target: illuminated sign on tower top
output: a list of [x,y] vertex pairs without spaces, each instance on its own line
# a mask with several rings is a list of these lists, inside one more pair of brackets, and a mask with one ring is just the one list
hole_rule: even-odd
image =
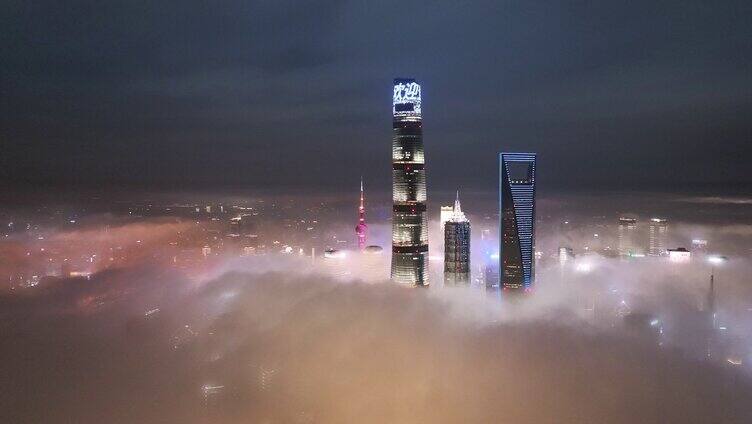
[[421,86],[413,79],[395,79],[394,82],[393,105],[393,116],[421,116]]

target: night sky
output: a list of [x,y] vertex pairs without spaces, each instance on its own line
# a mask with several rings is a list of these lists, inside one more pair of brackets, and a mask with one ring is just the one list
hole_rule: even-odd
[[425,140],[429,190],[495,189],[497,152],[508,149],[539,152],[539,184],[560,187],[641,185],[645,187],[707,182],[752,183],[752,1],[709,1],[551,2],[507,1],[472,2],[354,1],[283,2],[279,1],[10,1],[0,9],[0,181],[8,185],[239,187],[326,190],[356,189],[361,173],[370,187],[386,191],[390,188],[391,84],[394,77],[415,77],[422,85]]

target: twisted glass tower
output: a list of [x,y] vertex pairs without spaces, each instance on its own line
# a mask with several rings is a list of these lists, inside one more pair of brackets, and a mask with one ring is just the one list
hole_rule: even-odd
[[535,240],[534,226],[535,216],[535,175],[536,153],[501,153],[499,174],[500,182],[499,188],[500,214],[500,287],[505,290],[530,290],[534,280],[534,262]]
[[428,286],[428,235],[426,205],[426,186],[424,148],[422,138],[421,87],[414,79],[395,79],[393,95],[393,130],[392,153],[393,201],[391,278],[394,282],[414,286]]

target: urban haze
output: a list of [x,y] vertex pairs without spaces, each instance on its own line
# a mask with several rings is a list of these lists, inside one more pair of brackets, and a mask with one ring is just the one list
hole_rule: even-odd
[[200,1],[9,2],[0,11],[0,283],[0,422],[19,423],[752,423],[752,177],[747,168],[752,156],[752,5],[747,2],[526,2]]

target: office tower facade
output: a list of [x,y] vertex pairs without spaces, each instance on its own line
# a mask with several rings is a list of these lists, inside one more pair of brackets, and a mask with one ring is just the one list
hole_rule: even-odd
[[626,217],[620,217],[618,223],[618,251],[621,256],[632,256],[638,253],[637,244],[637,229],[638,231],[637,219]]
[[360,251],[364,251],[366,244],[367,234],[368,228],[365,219],[364,193],[362,177],[361,179],[360,186],[360,201],[358,211],[358,223],[355,228],[355,230],[358,242],[358,247]]
[[691,252],[685,248],[679,247],[675,249],[667,249],[667,254],[670,262],[677,263],[686,263],[690,262],[691,258]]
[[499,261],[494,260],[483,267],[483,280],[484,286],[488,292],[493,293],[498,292],[500,288],[500,282]]
[[559,247],[558,254],[558,259],[560,264],[563,265],[568,262],[574,259],[575,255],[573,249],[569,247],[561,246],[563,247]]
[[453,206],[441,206],[440,209],[440,233],[444,235],[444,229],[446,222],[447,222],[451,219],[453,211]]
[[358,276],[367,282],[380,281],[386,281],[389,277],[388,272],[387,261],[390,259],[384,255],[382,246],[370,245],[364,248],[360,259],[362,266],[362,273]]
[[425,159],[422,135],[421,86],[413,79],[395,79],[393,94],[393,129],[392,152],[393,204],[391,277],[394,282],[412,286],[428,286],[428,232],[427,221]]
[[500,242],[499,257],[500,285],[503,290],[531,290],[535,277],[534,261],[535,245],[535,183],[536,153],[500,153],[499,180]]
[[692,251],[699,254],[703,254],[706,253],[707,249],[708,241],[704,239],[692,239],[691,244]]
[[347,260],[347,252],[331,248],[330,248],[324,251],[323,262],[323,270],[330,275],[337,278],[351,278],[352,274],[351,269],[352,262]]
[[666,219],[660,218],[651,218],[649,225],[649,239],[648,254],[651,256],[658,256],[666,254],[666,248],[667,244],[666,240],[668,231],[668,223]]
[[465,286],[470,284],[470,251],[471,229],[470,223],[462,211],[458,195],[453,208],[453,214],[445,224],[444,231],[444,282],[446,286]]

